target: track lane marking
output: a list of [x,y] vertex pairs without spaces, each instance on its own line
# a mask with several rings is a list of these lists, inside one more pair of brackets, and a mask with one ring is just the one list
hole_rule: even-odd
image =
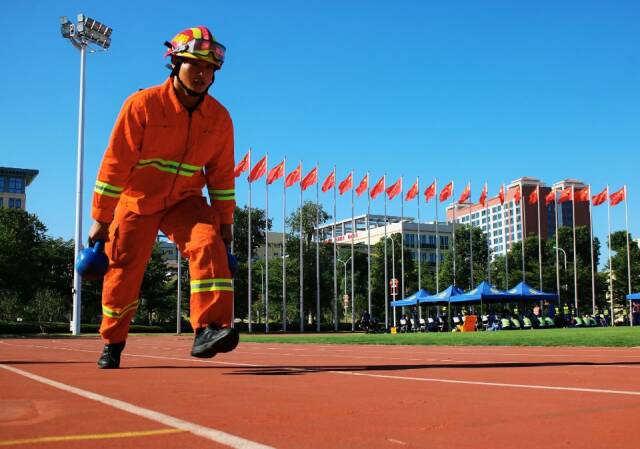
[[144,431],[135,431],[99,434],[71,435],[66,435],[42,437],[8,440],[0,440],[0,446],[8,446],[28,444],[54,442],[74,441],[95,440],[122,438],[153,436],[157,435],[181,433],[186,432],[185,430],[172,428],[163,429]]
[[430,378],[402,376],[383,375],[377,374],[360,373],[349,371],[329,371],[330,373],[344,375],[358,376],[374,378],[411,381],[442,383],[485,386],[496,387],[559,391],[582,392],[604,394],[611,394],[633,396],[640,396],[640,391],[618,390],[598,389],[574,387],[555,386],[524,384],[516,384],[492,382],[456,380],[452,379]]
[[248,440],[219,430],[194,423],[129,403],[75,387],[10,366],[0,363],[0,368],[44,384],[106,405],[162,424],[169,427],[186,431],[211,441],[237,449],[273,449],[272,447]]
[[[527,384],[514,384],[494,382],[474,381],[470,381],[451,379],[382,375],[377,374],[359,373],[351,371],[338,371],[332,370],[325,372],[333,374],[347,375],[397,380],[405,380],[455,384],[489,386],[508,388],[534,389],[539,390],[564,391],[593,393],[600,394],[610,394],[634,396],[640,396],[640,391],[599,389],[575,387],[554,386]],[[269,365],[232,362],[219,362],[196,359],[199,362],[252,367],[269,368]],[[159,356],[154,356],[135,354],[128,354],[129,356],[138,357],[160,359],[183,361],[194,361],[193,359]],[[279,368],[283,370],[315,373],[319,372],[312,367],[306,368],[299,367],[294,368]],[[48,349],[52,349],[52,347],[32,345],[12,345],[4,342],[0,342],[12,346],[24,346]],[[68,348],[59,348],[70,351],[89,352],[93,351]],[[278,355],[280,354],[261,354],[259,355]],[[294,354],[286,354],[291,357]],[[574,365],[578,367],[584,365]],[[1,363],[0,367],[4,367]]]

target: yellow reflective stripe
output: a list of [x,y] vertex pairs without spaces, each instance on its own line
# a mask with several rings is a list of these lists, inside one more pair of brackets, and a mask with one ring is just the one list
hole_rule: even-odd
[[209,195],[211,199],[218,200],[235,200],[235,189],[208,189]]
[[204,292],[213,291],[233,291],[233,284],[231,279],[223,278],[216,278],[214,279],[210,279],[192,280],[190,283],[192,293]]
[[196,166],[188,164],[181,164],[178,162],[156,158],[152,159],[140,160],[135,168],[143,168],[149,166],[151,166],[161,171],[177,174],[189,177],[201,170],[202,166]]
[[108,196],[110,197],[119,198],[121,193],[124,189],[124,187],[121,187],[108,184],[108,183],[97,180],[94,188],[94,192],[100,195]]
[[139,301],[135,299],[135,301],[127,305],[121,309],[112,309],[104,305],[103,304],[102,309],[103,315],[107,316],[107,317],[119,319],[129,312],[129,311],[137,309]]

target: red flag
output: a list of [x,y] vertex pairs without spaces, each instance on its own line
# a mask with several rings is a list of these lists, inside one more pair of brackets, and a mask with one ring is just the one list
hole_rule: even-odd
[[317,167],[316,167],[310,171],[302,180],[301,183],[301,187],[303,191],[307,189],[310,186],[316,183],[317,183]]
[[459,203],[463,203],[470,199],[470,195],[471,197],[470,182],[465,188],[460,196],[458,201]]
[[237,179],[241,174],[249,169],[250,165],[250,151],[246,153],[246,154],[240,162],[235,166],[234,171],[234,175]]
[[514,199],[516,204],[520,204],[521,198],[522,197],[521,190],[520,186],[517,186],[514,195]]
[[385,176],[384,176],[380,178],[380,179],[373,187],[370,192],[371,199],[375,199],[378,195],[384,191],[385,187]]
[[405,201],[410,201],[418,195],[419,191],[418,180],[416,180],[414,184],[412,186],[408,191],[405,197]]
[[261,160],[256,163],[250,173],[248,180],[249,182],[253,182],[262,177],[266,173],[267,163],[267,158],[265,155]]
[[562,191],[560,196],[558,200],[558,203],[564,203],[564,202],[572,200],[572,189],[571,187],[567,187]]
[[285,187],[290,187],[301,180],[301,165],[299,164],[296,169],[291,172],[286,176],[285,181]]
[[608,194],[608,188],[604,188],[603,191],[596,195],[592,197],[592,205],[594,206],[598,206],[602,204],[607,200]]
[[545,205],[547,206],[556,200],[555,199],[556,194],[555,190],[552,190],[546,195],[545,200]]
[[590,194],[589,187],[586,187],[574,192],[574,200],[577,202],[588,202],[590,197]]
[[440,202],[443,202],[450,198],[453,192],[453,182],[454,181],[450,182],[441,190],[439,198]]
[[528,198],[528,202],[530,205],[537,204],[539,199],[538,194],[538,190],[536,187],[531,193]]
[[485,183],[479,199],[479,203],[483,206],[486,206],[487,192],[487,184]]
[[427,203],[428,203],[430,199],[434,197],[436,193],[436,181],[432,181],[434,182],[424,191],[425,201]]
[[267,184],[271,184],[276,180],[284,176],[285,166],[285,164],[284,159],[283,161],[271,169],[268,174],[267,179]]
[[327,177],[323,183],[322,186],[322,192],[326,192],[335,186],[335,170],[333,170]]
[[340,195],[342,195],[348,190],[353,188],[353,173],[350,173],[344,180],[340,182],[339,187],[339,191]]
[[356,189],[356,193],[358,197],[360,196],[367,190],[368,186],[368,174],[366,174],[363,178],[360,183]]
[[501,187],[498,195],[501,205],[503,205],[505,201],[505,198],[504,185],[501,185]]
[[610,195],[609,198],[611,206],[614,206],[625,200],[626,193],[626,189],[627,188],[623,187],[622,188],[615,192]]
[[388,188],[386,190],[387,195],[389,199],[390,200],[391,200],[400,193],[401,193],[402,189],[402,178],[401,178],[393,184]]

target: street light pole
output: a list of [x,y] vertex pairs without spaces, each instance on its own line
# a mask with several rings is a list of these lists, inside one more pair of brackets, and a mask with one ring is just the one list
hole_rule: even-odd
[[[78,14],[76,24],[71,23],[65,16],[60,18],[62,36],[70,41],[80,52],[80,76],[77,155],[76,178],[76,219],[74,237],[75,241],[74,258],[74,266],[77,261],[82,247],[82,224],[83,168],[84,140],[85,75],[86,57],[87,48],[91,52],[97,51],[89,45],[101,47],[102,51],[106,51],[110,45],[112,29],[82,14]],[[81,313],[81,291],[82,277],[74,269],[73,291],[73,307],[71,329],[73,335],[80,335]]]

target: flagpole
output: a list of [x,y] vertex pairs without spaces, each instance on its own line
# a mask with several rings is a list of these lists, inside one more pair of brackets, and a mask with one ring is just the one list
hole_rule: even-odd
[[300,298],[299,308],[300,318],[300,332],[303,333],[304,331],[304,310],[303,306],[304,294],[304,278],[303,255],[304,234],[303,233],[303,200],[302,171],[302,159],[300,162],[301,177],[300,186],[300,199],[299,222],[300,233],[299,256],[299,265],[300,277],[299,281],[300,285],[300,290],[299,294]]
[[[630,250],[629,235],[628,212],[628,197],[627,186],[625,183],[624,188],[625,214],[626,234],[627,255],[628,287],[628,292],[629,296],[632,292],[631,279]],[[630,326],[633,326],[632,301],[629,301],[629,310]]]
[[[471,215],[472,213],[472,202],[470,196],[469,201],[469,226],[470,248],[470,279],[469,290],[471,290],[474,284],[473,279],[473,239]],[[471,191],[470,180],[469,182],[469,191]]]
[[613,268],[612,263],[611,240],[611,211],[609,190],[609,186],[607,184],[607,199],[608,221],[608,245],[609,267],[609,273],[610,295],[610,312],[611,310],[610,319],[610,323],[613,328],[614,324],[614,307],[613,284]]
[[539,264],[539,285],[540,291],[543,291],[543,282],[542,259],[542,246],[541,239],[542,241],[541,230],[541,209],[540,202],[541,204],[540,191],[540,186],[539,183],[536,187],[537,191],[537,212],[538,224],[537,222],[538,228],[538,242]]
[[591,187],[589,184],[588,187],[589,215],[590,225],[590,249],[591,267],[592,301],[592,315],[595,315],[596,304],[595,283],[595,269],[594,262],[593,239],[593,231],[592,206]]
[[401,227],[400,231],[401,235],[401,293],[402,291],[401,298],[402,299],[406,296],[405,289],[405,278],[404,255],[404,233],[403,229],[404,221],[404,189],[403,178],[401,175],[400,179],[401,183],[401,190],[400,194],[401,200]]
[[[337,249],[336,234],[337,230],[336,203],[336,190],[334,185],[333,187],[334,194],[333,201],[333,214],[334,218],[333,233],[333,262],[334,296],[334,302],[333,306],[334,312],[334,331],[338,332],[338,312],[337,303],[338,299],[337,276]],[[336,169],[336,165],[334,165],[333,173],[334,179],[334,183],[335,184]]]
[[440,292],[439,285],[439,252],[440,244],[439,235],[438,212],[438,207],[439,199],[438,195],[437,178],[435,178],[434,182],[435,192],[434,197],[435,195],[435,218],[436,224],[435,222],[436,242],[436,294]]
[[558,310],[560,310],[561,304],[560,287],[559,254],[559,231],[558,212],[557,191],[554,190],[554,201],[555,223],[555,245],[556,267],[556,274],[558,301]]
[[385,329],[388,329],[389,325],[388,312],[388,291],[387,254],[387,210],[386,191],[386,174],[385,172],[383,183],[384,187],[383,191],[384,203],[384,275],[385,293],[384,297],[385,305],[384,303],[385,319]]
[[368,241],[367,246],[367,261],[368,275],[367,284],[368,306],[368,310],[369,316],[371,316],[372,310],[371,285],[371,255],[370,250],[371,246],[370,229],[369,216],[370,218],[370,205],[371,201],[370,192],[370,184],[369,173],[367,170],[367,197],[368,201],[367,210],[366,224],[367,228],[367,237]]
[[525,217],[524,219],[526,202],[524,200],[524,186],[521,182],[520,186],[520,190],[521,222],[521,241],[522,263],[522,282],[526,284],[525,251]]
[[489,205],[488,190],[488,186],[486,182],[484,188],[486,193],[485,202],[484,206],[485,206],[486,227],[487,243],[487,267],[488,281],[490,285],[492,280],[491,275],[491,239],[490,224],[489,211],[488,207]]
[[283,176],[285,177],[283,180],[283,211],[282,215],[283,223],[282,254],[282,331],[286,332],[287,328],[286,315],[286,295],[287,291],[286,284],[286,155],[283,164]]
[[509,204],[506,198],[507,192],[504,184],[502,184],[503,199],[502,208],[503,235],[504,239],[505,257],[505,290],[509,290],[509,281],[508,258],[508,253],[509,251],[507,239],[508,234],[507,221],[507,217],[505,203],[508,205]]
[[[252,183],[247,177],[248,183],[248,262],[248,310],[248,331],[252,333],[252,245],[251,222],[251,192]],[[249,152],[249,167],[251,170],[251,153],[252,149],[250,147]]]
[[573,249],[573,254],[574,276],[574,308],[576,316],[578,316],[578,294],[577,271],[577,252],[575,222],[575,186],[573,185],[571,186],[572,200],[572,215]]
[[[316,331],[320,332],[321,328],[320,317],[320,269],[319,265],[320,261],[319,254],[319,191],[319,182],[316,182]],[[318,162],[315,169],[317,170],[319,169]]]
[[351,329],[353,333],[355,330],[355,307],[354,278],[354,274],[355,270],[354,265],[355,260],[354,255],[354,241],[356,229],[355,219],[354,186],[353,187],[354,180],[353,176],[355,171],[352,168],[351,173],[351,199],[352,217],[351,240]]
[[[420,212],[420,197],[421,195],[419,181],[419,176],[416,179],[416,185],[418,189],[417,198],[417,248],[418,270],[418,291],[422,290],[421,289],[421,240],[420,219],[421,221]],[[418,308],[419,318],[422,318],[421,313],[421,307],[419,301],[417,304]]]
[[[268,259],[269,261],[268,252],[268,231],[269,233],[268,225],[269,221],[268,214],[269,216],[268,201],[268,175],[265,178],[265,248],[264,252],[265,258],[265,297],[263,298],[265,309],[265,333],[269,333],[269,300],[268,302],[269,294],[269,280]],[[265,165],[268,169],[268,151],[265,156]]]
[[[452,286],[455,287],[456,285],[456,258],[455,233],[456,211],[456,207],[454,193],[454,184],[452,180],[452,197],[453,211],[452,234],[452,241],[453,263],[453,282]],[[448,300],[447,310],[449,325],[449,331],[453,330],[452,329],[452,316],[450,304],[450,296]]]

